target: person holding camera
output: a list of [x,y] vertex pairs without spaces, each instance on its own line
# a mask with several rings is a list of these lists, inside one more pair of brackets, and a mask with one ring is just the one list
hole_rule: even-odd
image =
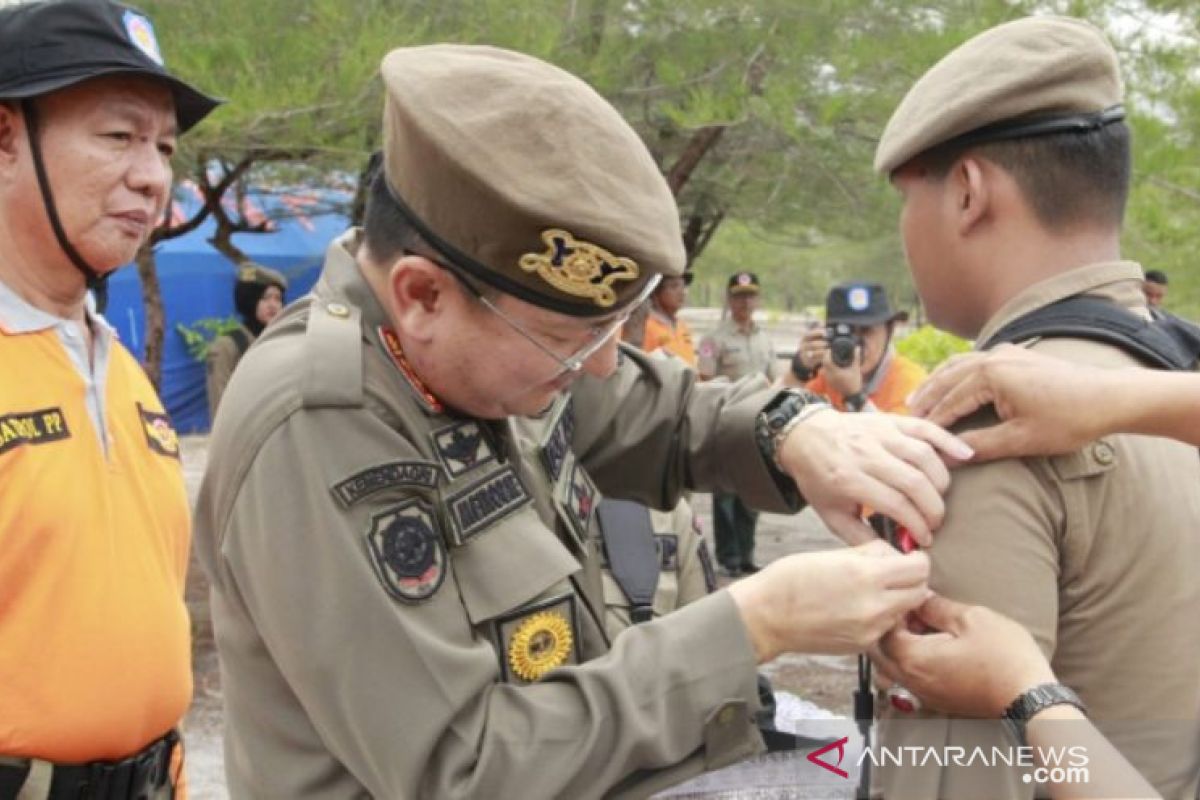
[[826,326],[809,329],[803,336],[784,383],[790,386],[802,386],[810,391],[827,396],[839,410],[872,410],[907,414],[906,398],[928,377],[925,370],[915,362],[897,353],[891,345],[896,322],[908,319],[904,311],[893,311],[883,287],[877,284],[855,281],[837,285],[830,290],[826,302]]

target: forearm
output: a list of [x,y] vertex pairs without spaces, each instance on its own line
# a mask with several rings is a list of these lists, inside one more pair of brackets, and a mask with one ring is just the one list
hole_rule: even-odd
[[1105,433],[1127,432],[1171,437],[1200,447],[1200,374],[1136,370],[1119,370],[1107,375],[1101,396],[1108,398],[1109,407]]
[[[1070,800],[1089,797],[1158,798],[1158,794],[1141,775],[1087,718],[1079,709],[1069,705],[1056,705],[1043,710],[1032,718],[1026,726],[1026,739],[1041,767],[1047,768],[1046,777],[1054,780],[1047,780],[1045,784],[1054,800]],[[1048,763],[1041,755],[1050,752],[1086,755],[1087,781],[1077,781],[1068,769],[1076,765],[1069,754],[1064,764]],[[1054,767],[1066,767],[1060,771]]]

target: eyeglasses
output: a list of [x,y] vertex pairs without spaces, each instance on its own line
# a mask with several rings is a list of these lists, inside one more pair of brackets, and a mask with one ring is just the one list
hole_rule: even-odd
[[[500,318],[512,329],[542,352],[558,363],[561,369],[559,375],[581,371],[584,363],[593,355],[605,346],[610,339],[619,332],[637,307],[647,300],[658,286],[662,278],[662,274],[654,274],[638,294],[618,316],[602,324],[593,326],[591,336],[585,345],[569,357],[563,358],[529,332],[519,323],[503,312],[468,281],[459,279],[483,305]],[[452,274],[458,275],[451,269]]]

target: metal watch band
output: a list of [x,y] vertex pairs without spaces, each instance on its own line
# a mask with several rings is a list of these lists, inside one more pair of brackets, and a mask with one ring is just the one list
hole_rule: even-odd
[[1031,718],[1044,709],[1052,706],[1065,704],[1074,706],[1086,714],[1087,710],[1086,706],[1079,696],[1067,686],[1056,683],[1049,683],[1036,686],[1019,695],[1006,709],[1002,718],[1021,746],[1026,746],[1026,727]]

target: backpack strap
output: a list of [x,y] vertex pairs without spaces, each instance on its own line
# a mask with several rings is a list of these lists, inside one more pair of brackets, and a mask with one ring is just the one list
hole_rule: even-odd
[[646,506],[630,501],[604,498],[596,509],[610,573],[630,603],[630,616],[634,623],[648,621],[653,615],[653,602],[660,574],[660,562],[649,510]]
[[981,347],[986,350],[1004,342],[1013,343],[1038,337],[1049,338],[1080,338],[1115,346],[1154,368],[1169,370],[1185,371],[1193,369],[1200,358],[1200,328],[1175,316],[1160,312],[1150,322],[1108,301],[1084,296],[1074,296],[1040,308],[1005,325]]

